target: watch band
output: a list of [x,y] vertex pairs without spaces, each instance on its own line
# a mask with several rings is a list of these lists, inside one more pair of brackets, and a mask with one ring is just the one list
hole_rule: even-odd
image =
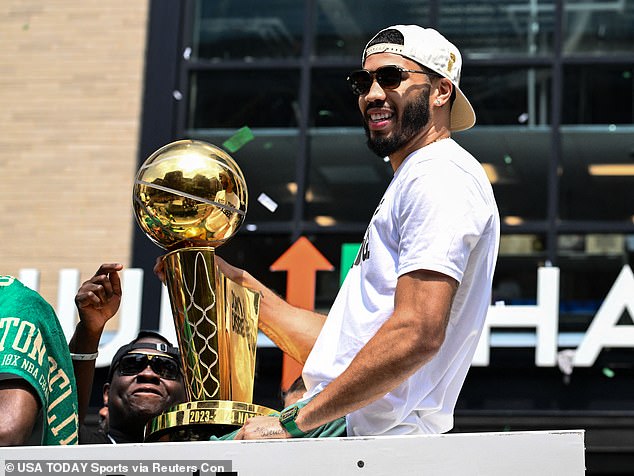
[[299,408],[296,406],[285,409],[282,411],[279,417],[280,423],[283,427],[292,437],[296,438],[306,436],[304,435],[308,434],[299,429],[295,421],[296,418],[299,412]]

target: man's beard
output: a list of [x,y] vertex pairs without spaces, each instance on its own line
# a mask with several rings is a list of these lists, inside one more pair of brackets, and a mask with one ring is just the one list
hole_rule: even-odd
[[402,148],[417,134],[426,126],[429,121],[430,116],[429,105],[429,100],[430,88],[425,88],[414,101],[407,104],[396,128],[389,137],[381,136],[372,138],[370,132],[367,120],[364,120],[363,123],[367,138],[367,146],[376,154],[380,157],[387,157]]

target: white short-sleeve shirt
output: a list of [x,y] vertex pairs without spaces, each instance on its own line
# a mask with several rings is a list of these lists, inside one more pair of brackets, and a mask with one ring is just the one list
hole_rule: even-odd
[[399,167],[372,217],[358,255],[339,292],[321,332],[304,366],[303,375],[307,388],[306,398],[316,395],[347,368],[353,358],[393,313],[397,279],[404,274],[420,269],[435,271],[454,278],[459,284],[452,307],[445,340],[436,356],[395,389],[367,406],[346,416],[348,435],[424,434],[446,432],[453,427],[453,410],[476,348],[491,297],[491,288],[499,242],[499,216],[491,186],[481,165],[451,138],[431,144],[411,154]]

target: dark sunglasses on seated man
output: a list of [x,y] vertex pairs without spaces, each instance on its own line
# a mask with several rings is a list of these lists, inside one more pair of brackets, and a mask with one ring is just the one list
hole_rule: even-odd
[[126,376],[136,375],[140,373],[149,365],[154,373],[163,379],[172,380],[176,380],[179,375],[179,370],[178,363],[171,357],[153,354],[137,353],[129,353],[120,358],[118,369],[119,375]]
[[395,89],[399,87],[403,78],[403,73],[417,73],[426,74],[432,76],[442,77],[441,74],[428,70],[413,70],[407,69],[394,65],[389,65],[378,68],[373,72],[363,69],[351,72],[347,78],[350,88],[355,95],[365,95],[370,91],[374,78],[382,89]]

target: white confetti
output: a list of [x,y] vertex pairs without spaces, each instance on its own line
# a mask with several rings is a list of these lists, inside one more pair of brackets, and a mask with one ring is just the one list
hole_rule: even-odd
[[569,349],[568,349],[557,352],[557,364],[560,371],[565,375],[571,375],[573,371],[574,367],[575,350]]
[[275,212],[278,206],[278,204],[268,196],[264,193],[261,193],[258,197],[257,201],[261,204],[271,212]]

